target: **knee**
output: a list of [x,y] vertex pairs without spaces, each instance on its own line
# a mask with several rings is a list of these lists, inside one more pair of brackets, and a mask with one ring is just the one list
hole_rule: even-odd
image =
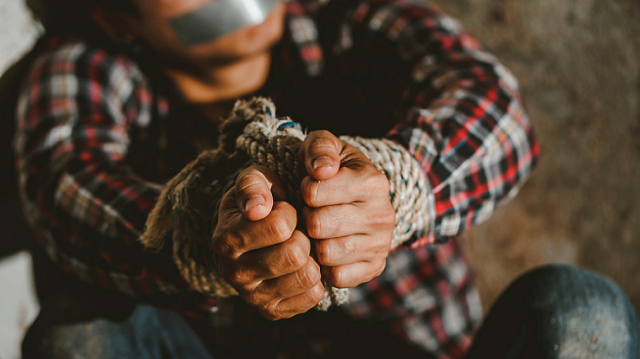
[[517,281],[514,286],[522,285],[527,288],[524,304],[528,311],[530,336],[529,340],[539,348],[547,348],[544,357],[589,357],[593,356],[615,358],[631,357],[630,353],[637,340],[637,320],[634,310],[625,294],[617,285],[607,278],[579,268],[560,265],[553,265],[539,268],[526,274]]
[[631,314],[635,316],[633,309],[623,291],[611,280],[593,272],[568,265],[548,265],[530,271],[514,282],[514,286],[521,284],[527,287],[528,301],[527,305],[532,308],[539,308],[556,312],[573,312],[575,308],[584,310],[588,308],[593,313],[600,312],[609,314],[613,316],[625,317]]
[[[134,317],[134,306],[127,302],[113,300],[111,306],[104,305],[98,300],[92,301],[89,293],[61,292],[47,299],[42,305],[40,313],[25,335],[22,345],[22,357],[26,359],[31,358],[67,358],[82,357],[101,358],[112,357],[111,352],[120,347],[124,347],[123,343],[132,327],[127,323]],[[122,342],[113,343],[118,340]]]
[[23,353],[23,358],[63,358],[86,357],[102,358],[111,357],[104,354],[110,352],[113,347],[113,336],[103,324],[99,322],[90,322],[88,323],[78,323],[67,325],[61,325],[44,328],[40,328],[32,327],[24,338],[22,347]]
[[52,320],[45,310],[52,307],[45,307],[24,338],[22,347],[24,359],[35,358],[134,358],[138,359],[166,357],[211,358],[205,347],[183,318],[176,313],[140,304],[131,314],[123,318],[105,317],[71,321]]

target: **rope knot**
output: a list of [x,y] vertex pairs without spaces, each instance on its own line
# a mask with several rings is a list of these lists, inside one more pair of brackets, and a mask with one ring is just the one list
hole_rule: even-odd
[[[237,101],[230,117],[221,125],[218,149],[204,152],[167,183],[147,220],[145,231],[141,239],[145,246],[158,250],[167,242],[173,242],[173,258],[183,277],[198,291],[222,297],[238,294],[221,276],[220,262],[210,246],[211,237],[217,223],[219,205],[223,196],[235,183],[237,175],[250,165],[260,165],[268,167],[279,177],[287,192],[287,201],[300,211],[303,205],[299,191],[304,172],[298,162],[297,153],[306,136],[301,126],[287,117],[277,119],[274,104],[266,98],[255,98],[249,101]],[[427,205],[427,196],[433,196],[418,162],[403,148],[388,140],[367,139],[342,136],[341,140],[361,150],[381,172],[385,173],[390,183],[390,198],[397,215],[392,244],[392,249],[414,236],[419,228],[426,229],[429,212]],[[325,282],[325,293],[317,308],[324,311],[334,304],[342,304],[348,300],[348,290],[332,287]]]

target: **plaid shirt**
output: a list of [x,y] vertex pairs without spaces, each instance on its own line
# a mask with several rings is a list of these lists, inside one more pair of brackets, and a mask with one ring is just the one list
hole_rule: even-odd
[[[460,358],[471,343],[472,335],[481,317],[481,305],[458,237],[465,229],[488,218],[498,205],[513,197],[536,163],[539,148],[525,113],[514,77],[457,22],[433,7],[404,0],[347,0],[335,1],[288,1],[287,33],[274,49],[272,70],[261,94],[273,97],[280,115],[287,115],[311,129],[324,128],[335,133],[389,138],[407,148],[422,166],[429,181],[429,227],[421,228],[409,244],[390,253],[383,275],[352,290],[350,303],[344,307],[352,317],[388,321],[394,333],[440,358]],[[15,142],[24,208],[44,250],[68,275],[157,304],[187,310],[201,310],[215,306],[217,300],[192,291],[176,269],[169,252],[151,253],[137,241],[164,182],[204,149],[214,147],[217,129],[174,95],[170,85],[149,75],[154,72],[152,63],[76,41],[55,40],[35,62],[21,90],[17,111],[18,129]]]

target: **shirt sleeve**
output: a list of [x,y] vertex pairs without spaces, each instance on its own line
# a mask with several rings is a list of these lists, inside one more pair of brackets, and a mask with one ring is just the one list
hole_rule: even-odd
[[[486,220],[498,206],[514,196],[535,165],[539,155],[539,146],[524,109],[517,83],[513,75],[479,44],[458,22],[434,7],[405,0],[371,1],[359,1],[343,31],[343,42],[355,47],[371,38],[382,39],[386,42],[385,49],[391,48],[400,66],[409,70],[403,82],[399,110],[400,118],[387,136],[408,150],[418,162],[428,180],[427,188],[429,219],[406,244],[414,246],[444,242],[459,235],[473,224]],[[390,65],[388,73],[376,74],[382,79],[397,78],[398,69]],[[359,34],[348,41],[344,40],[344,33]]]
[[188,308],[205,306],[206,298],[192,291],[180,275],[169,253],[147,251],[139,241],[146,219],[160,192],[161,186],[136,176],[125,163],[129,142],[128,130],[135,124],[149,122],[151,95],[140,71],[128,59],[109,55],[103,51],[91,49],[82,44],[68,44],[41,56],[36,62],[20,93],[17,110],[18,125],[15,140],[21,195],[27,217],[35,228],[38,240],[52,260],[66,272],[83,281],[163,305]]

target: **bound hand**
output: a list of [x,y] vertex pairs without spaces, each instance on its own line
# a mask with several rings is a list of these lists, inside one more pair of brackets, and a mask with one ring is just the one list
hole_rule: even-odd
[[214,252],[219,256],[222,266],[222,273],[226,281],[237,290],[243,300],[254,307],[265,317],[272,320],[287,318],[306,311],[313,307],[322,299],[324,288],[321,282],[320,267],[310,255],[310,240],[305,234],[296,229],[297,215],[295,209],[284,200],[286,195],[275,174],[266,167],[252,166],[241,173],[237,178],[235,186],[226,193],[220,205],[218,221],[212,240]]
[[395,222],[395,213],[389,199],[389,183],[385,175],[376,169],[364,154],[352,146],[344,143],[328,131],[314,131],[307,136],[301,147],[299,155],[305,166],[308,175],[301,183],[301,194],[306,205],[302,212],[307,232],[312,241],[323,277],[332,286],[343,288],[355,287],[380,275],[384,269],[391,244],[392,233]]

